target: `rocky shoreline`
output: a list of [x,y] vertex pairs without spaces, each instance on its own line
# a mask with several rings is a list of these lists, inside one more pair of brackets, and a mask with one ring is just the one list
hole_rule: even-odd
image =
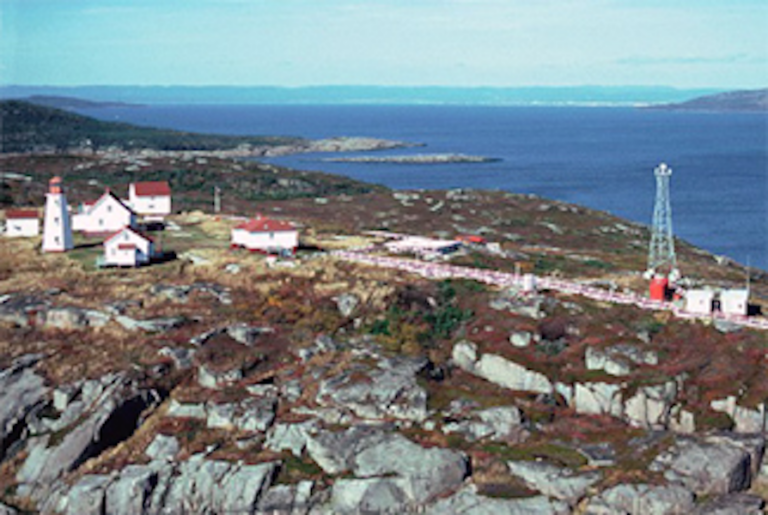
[[325,162],[358,163],[383,164],[447,164],[470,163],[488,163],[501,161],[501,159],[482,156],[476,156],[468,155],[447,153],[449,154],[425,154],[382,156],[369,156],[326,158],[322,160]]

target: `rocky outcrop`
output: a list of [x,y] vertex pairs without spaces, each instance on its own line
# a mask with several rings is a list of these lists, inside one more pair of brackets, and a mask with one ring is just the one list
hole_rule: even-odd
[[516,406],[504,406],[491,408],[474,412],[463,420],[444,423],[442,429],[445,434],[456,433],[462,434],[469,442],[483,439],[498,440],[516,440],[522,437],[523,414]]
[[174,285],[156,284],[151,287],[150,292],[155,295],[165,298],[174,302],[183,303],[188,303],[190,294],[197,292],[210,295],[216,299],[221,303],[226,305],[231,304],[231,297],[228,289],[217,284],[209,283],[195,283],[190,285]]
[[366,419],[376,419],[393,418],[416,421],[423,421],[428,417],[426,391],[417,384],[416,376],[427,364],[427,360],[398,357],[380,359],[372,370],[368,365],[351,366],[339,375],[321,381],[316,399],[319,405],[340,407],[349,410],[358,417]]
[[677,384],[674,380],[660,385],[639,387],[635,395],[626,400],[624,410],[624,417],[630,424],[644,428],[663,429],[668,427],[670,413],[677,396]]
[[718,496],[705,502],[696,508],[694,515],[760,515],[765,513],[764,509],[766,504],[764,500],[757,496],[740,493]]
[[739,446],[723,441],[717,443],[687,439],[681,439],[672,448],[658,456],[651,465],[651,470],[662,471],[667,480],[681,484],[698,495],[712,495],[743,491],[750,487],[752,466],[750,454]]
[[495,498],[478,495],[476,488],[471,485],[454,494],[439,501],[428,507],[424,512],[429,515],[457,514],[468,515],[563,515],[572,513],[569,507],[565,502],[550,499],[545,496],[539,496],[515,499],[507,499]]
[[563,468],[544,462],[522,461],[509,461],[508,465],[510,473],[517,476],[530,488],[550,497],[564,501],[573,506],[586,495],[588,489],[602,478],[598,472],[592,472],[579,474],[569,469]]
[[179,418],[191,418],[205,420],[207,427],[254,432],[264,432],[270,427],[275,417],[277,406],[277,398],[272,396],[264,397],[249,397],[238,402],[224,403],[216,403],[211,401],[204,403],[182,403],[174,399],[170,401],[165,416]]
[[53,432],[45,432],[28,439],[26,447],[28,455],[15,477],[21,485],[18,490],[37,498],[45,496],[51,484],[62,475],[74,469],[86,460],[99,454],[129,437],[137,427],[144,410],[158,403],[160,399],[156,391],[139,389],[137,385],[123,376],[106,376],[100,381],[88,381],[78,391],[79,399],[69,403],[58,418],[39,422],[37,430],[46,429]]
[[40,357],[33,355],[28,355],[14,361],[12,366],[0,372],[0,461],[4,458],[8,449],[21,438],[28,431],[26,419],[33,411],[37,407],[43,403],[48,390],[44,385],[44,379],[33,370]]
[[727,398],[714,400],[710,403],[710,407],[714,410],[728,414],[734,422],[735,425],[734,430],[742,433],[764,433],[768,432],[768,413],[764,402],[753,409],[742,407],[737,404],[737,400],[735,396],[728,396]]
[[454,364],[468,372],[483,378],[502,387],[514,390],[549,394],[553,392],[554,386],[544,374],[530,370],[514,362],[493,354],[483,354],[478,360],[477,355],[477,347],[473,342],[463,341],[455,345],[452,352],[452,359]]
[[611,375],[618,376],[625,376],[630,374],[635,366],[641,364],[654,365],[658,364],[658,358],[655,352],[644,350],[635,345],[621,344],[605,348],[587,347],[585,354],[585,365],[588,370],[602,370]]
[[165,513],[255,513],[258,501],[271,483],[278,465],[275,461],[251,466],[206,459],[201,455],[196,455],[179,464],[161,464],[154,462],[147,465],[128,465],[113,476],[93,475],[83,476],[69,491],[47,501],[48,508],[68,514],[108,513],[118,515]]
[[600,495],[590,499],[585,511],[589,515],[613,515],[619,513],[623,514],[636,515],[652,514],[657,515],[674,515],[692,513],[694,508],[694,495],[684,487],[677,485],[666,485],[660,486],[640,483],[638,484],[621,484],[603,491]]
[[597,382],[591,383],[576,383],[574,389],[574,394],[573,405],[578,413],[596,415],[601,415],[605,414],[617,417],[622,417],[624,407],[622,399],[621,385],[617,384]]

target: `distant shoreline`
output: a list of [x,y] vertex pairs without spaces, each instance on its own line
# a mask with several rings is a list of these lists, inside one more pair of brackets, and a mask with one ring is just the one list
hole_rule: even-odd
[[473,156],[461,154],[415,154],[413,155],[377,156],[343,157],[329,158],[321,159],[325,162],[348,163],[383,164],[421,164],[432,165],[436,164],[483,163],[498,162],[502,159],[480,156]]

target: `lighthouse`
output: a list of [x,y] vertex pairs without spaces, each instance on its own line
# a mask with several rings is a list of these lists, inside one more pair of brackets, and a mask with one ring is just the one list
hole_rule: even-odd
[[73,248],[73,241],[67,202],[62,186],[62,179],[57,176],[51,179],[49,183],[49,191],[46,195],[46,203],[44,217],[43,235],[42,252],[65,252]]

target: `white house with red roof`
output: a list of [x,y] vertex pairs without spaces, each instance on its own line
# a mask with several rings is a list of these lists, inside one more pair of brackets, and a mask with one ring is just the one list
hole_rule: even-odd
[[154,242],[152,238],[141,233],[130,227],[125,227],[112,235],[104,241],[104,259],[103,264],[107,266],[113,266],[134,267],[147,264],[156,256],[156,252]]
[[108,189],[96,202],[82,204],[79,211],[72,216],[72,229],[89,235],[111,234],[126,226],[135,227],[137,222],[136,213]]
[[39,214],[37,210],[30,210],[14,209],[5,211],[6,224],[5,222],[5,235],[8,237],[30,237],[39,235],[40,231],[40,225]]
[[131,183],[129,187],[129,204],[134,211],[148,220],[156,220],[161,221],[172,212],[171,191],[169,184],[165,181],[149,181],[147,182],[141,182]]
[[234,227],[231,233],[231,248],[238,248],[242,247],[251,251],[272,254],[295,253],[298,246],[298,231],[292,223],[280,220],[274,220],[257,214],[257,217]]

